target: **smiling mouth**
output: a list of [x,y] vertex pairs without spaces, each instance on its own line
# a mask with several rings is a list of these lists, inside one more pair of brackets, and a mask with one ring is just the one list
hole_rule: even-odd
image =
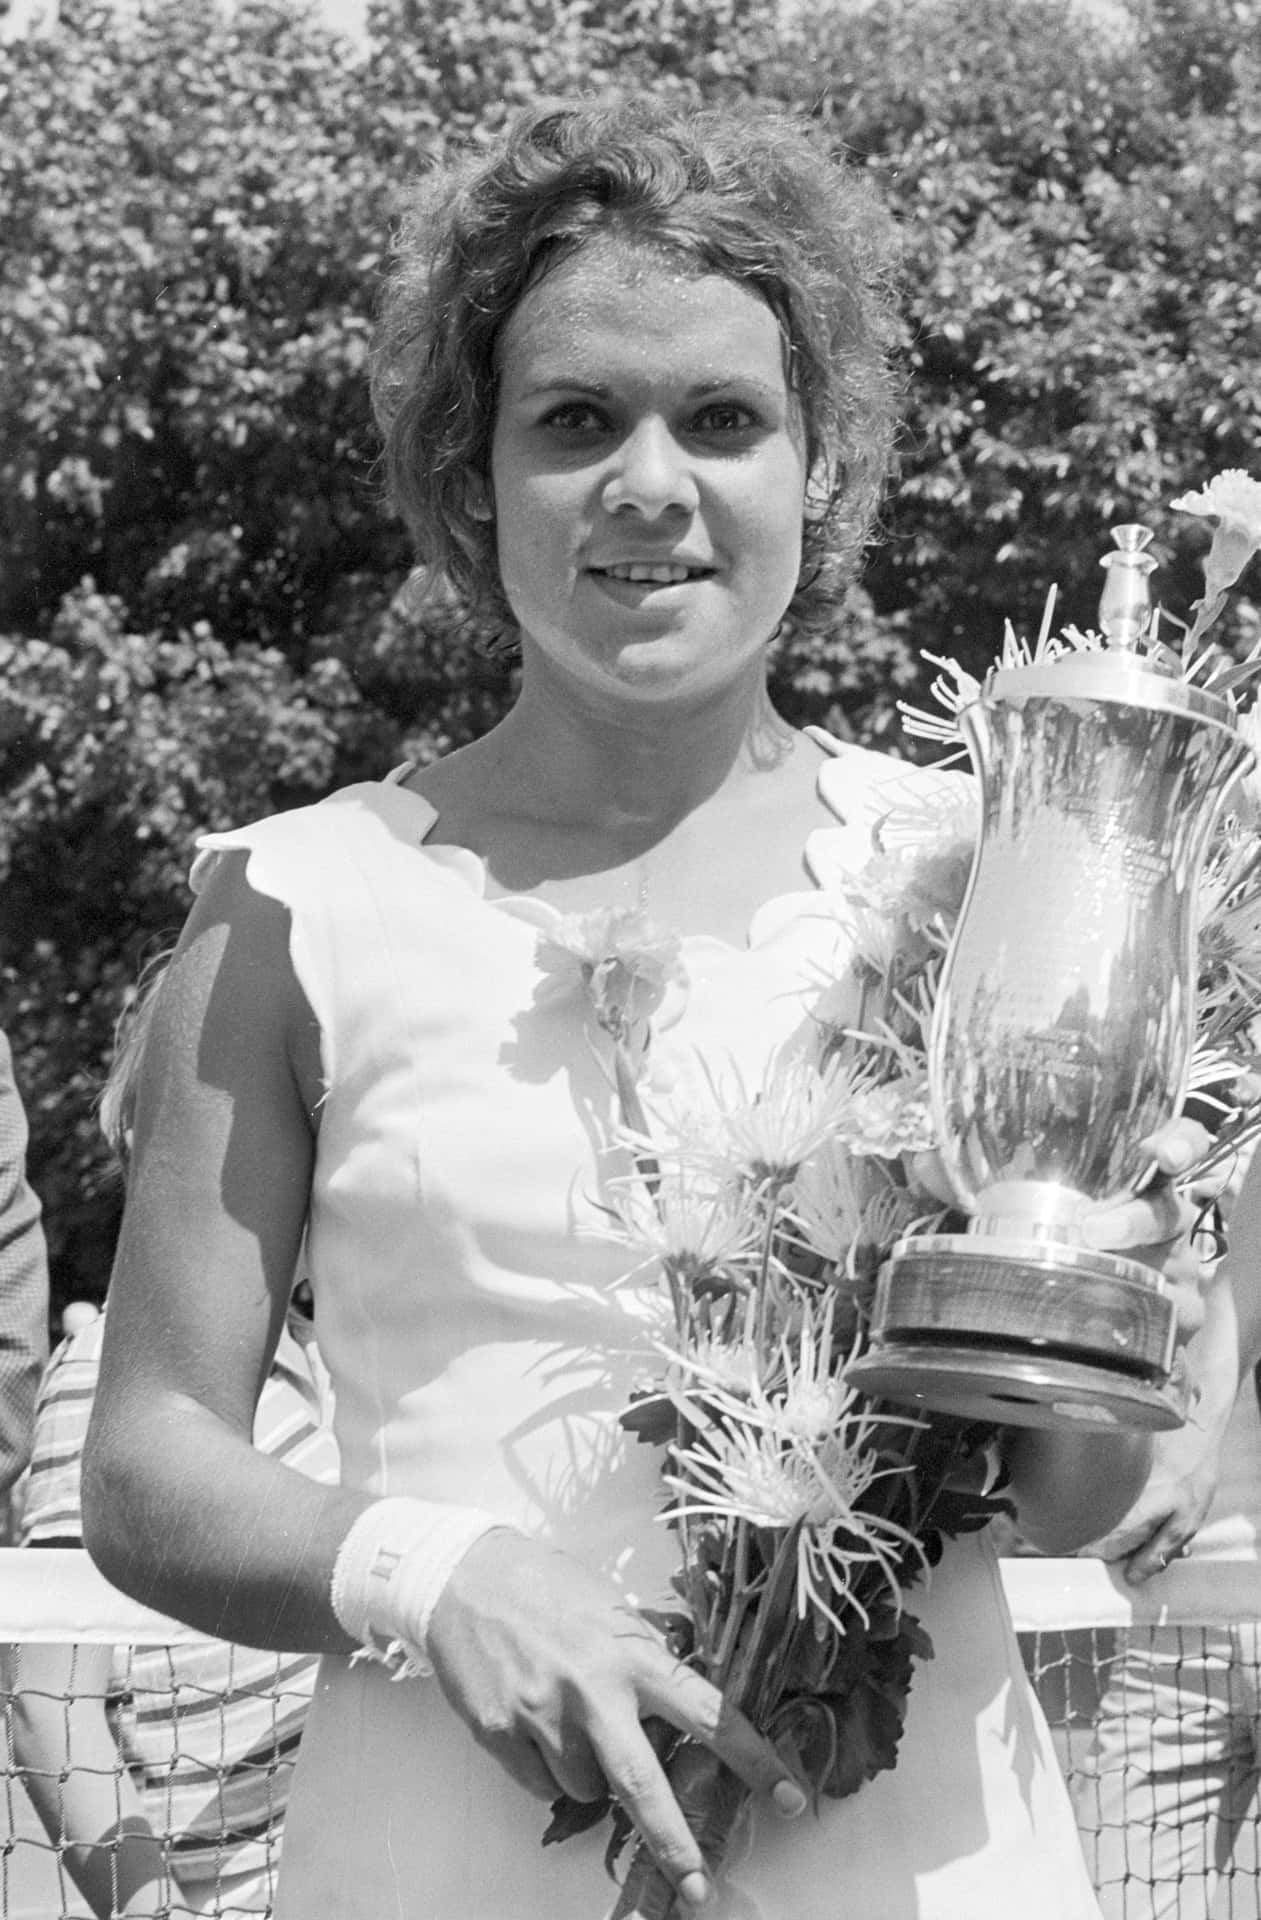
[[588,570],[597,577],[635,584],[676,585],[711,577],[714,569],[664,562],[628,562],[594,567]]

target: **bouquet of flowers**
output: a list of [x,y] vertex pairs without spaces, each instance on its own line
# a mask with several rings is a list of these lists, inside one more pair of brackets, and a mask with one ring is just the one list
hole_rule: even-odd
[[[618,1229],[659,1276],[669,1308],[655,1366],[623,1416],[624,1427],[661,1451],[664,1515],[678,1539],[677,1605],[655,1619],[677,1656],[702,1672],[779,1747],[817,1796],[846,1797],[895,1762],[916,1663],[933,1653],[911,1603],[948,1538],[982,1528],[1006,1508],[995,1427],[868,1402],[846,1383],[846,1366],[863,1350],[876,1276],[893,1243],[908,1232],[948,1229],[928,1095],[927,1042],[939,977],[967,885],[978,824],[972,781],[962,772],[920,771],[916,780],[894,786],[871,825],[866,855],[822,877],[847,935],[845,972],[823,982],[800,1041],[778,1053],[756,1089],[709,1063],[709,1110],[662,1127],[640,1089],[655,1016],[668,995],[686,990],[678,942],[630,911],[564,921],[548,943],[556,966],[578,966],[611,1071],[634,1169],[617,1196]],[[1220,822],[1202,885],[1197,1050],[1192,1083],[1221,1110],[1215,1160],[1240,1152],[1261,1128],[1250,1035],[1261,1003],[1261,782],[1248,778]],[[1227,695],[1261,667],[1261,642],[1241,665],[1200,644],[1234,580],[1261,543],[1261,483],[1229,473],[1174,505],[1216,521],[1205,595],[1179,646],[1151,634],[1147,645],[1169,668]],[[729,1849],[746,1791],[708,1750],[661,1726],[662,1759],[707,1858],[717,1866]],[[615,1916],[666,1920],[675,1892],[614,1804],[556,1803],[548,1841],[610,1819],[609,1870],[634,1845]],[[909,728],[958,750],[953,715],[981,690],[952,662],[938,661],[942,719],[910,713]],[[1007,630],[1006,665],[1104,643],[1073,628],[1052,639],[1048,619],[1033,651]]]

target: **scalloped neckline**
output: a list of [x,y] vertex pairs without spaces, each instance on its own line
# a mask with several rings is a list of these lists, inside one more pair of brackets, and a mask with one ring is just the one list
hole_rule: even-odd
[[[473,896],[488,907],[547,932],[572,915],[547,900],[525,893],[488,894],[488,869],[484,858],[469,848],[451,842],[431,847],[427,839],[440,817],[439,810],[422,795],[402,784],[416,763],[404,763],[375,784],[401,794],[422,811],[423,819],[417,842],[430,860],[462,881]],[[785,925],[809,908],[823,906],[823,888],[809,862],[810,845],[818,837],[846,831],[840,821],[833,829],[824,824],[809,831],[803,850],[803,863],[810,885],[797,889],[785,889],[761,902],[751,915],[743,947],[723,935],[701,932],[677,934],[686,947],[707,946],[735,955],[751,952],[766,944]],[[824,770],[837,758],[846,743],[839,742],[819,728],[808,727],[801,730],[822,749],[815,792],[828,804],[819,782]]]

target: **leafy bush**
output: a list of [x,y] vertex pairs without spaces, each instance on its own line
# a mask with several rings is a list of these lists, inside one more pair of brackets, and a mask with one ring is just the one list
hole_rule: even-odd
[[908,415],[901,474],[864,582],[836,631],[820,642],[786,634],[775,653],[775,694],[790,715],[889,743],[922,646],[988,661],[1007,613],[1029,628],[1055,579],[1064,617],[1092,619],[1108,525],[1141,516],[1157,528],[1169,604],[1183,609],[1197,590],[1198,528],[1173,524],[1162,503],[1225,465],[1256,467],[1261,430],[1261,297],[1254,262],[1261,184],[1258,0],[1145,0],[1133,32],[1112,32],[1066,0],[1014,8],[1005,0],[894,0],[859,10],[842,0],[792,10],[761,0],[496,0],[377,0],[366,59],[289,6],[249,3],[234,16],[147,0],[137,16],[109,5],[64,5],[61,31],[0,49],[0,352],[21,377],[0,383],[0,879],[0,1019],[12,1034],[32,1120],[31,1173],[46,1202],[57,1298],[103,1292],[119,1202],[92,1113],[115,1021],[140,965],[179,928],[193,833],[315,797],[336,782],[449,749],[493,722],[511,692],[511,674],[476,655],[449,609],[418,612],[403,590],[409,555],[378,505],[364,369],[393,206],[411,176],[452,140],[479,139],[522,102],[611,84],[718,100],[752,94],[814,116],[878,175],[905,224]]

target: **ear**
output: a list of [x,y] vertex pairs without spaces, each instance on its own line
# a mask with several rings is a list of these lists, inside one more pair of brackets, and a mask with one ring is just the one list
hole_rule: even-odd
[[481,522],[488,523],[494,520],[494,506],[489,484],[482,476],[474,475],[465,480],[464,507],[470,517]]

